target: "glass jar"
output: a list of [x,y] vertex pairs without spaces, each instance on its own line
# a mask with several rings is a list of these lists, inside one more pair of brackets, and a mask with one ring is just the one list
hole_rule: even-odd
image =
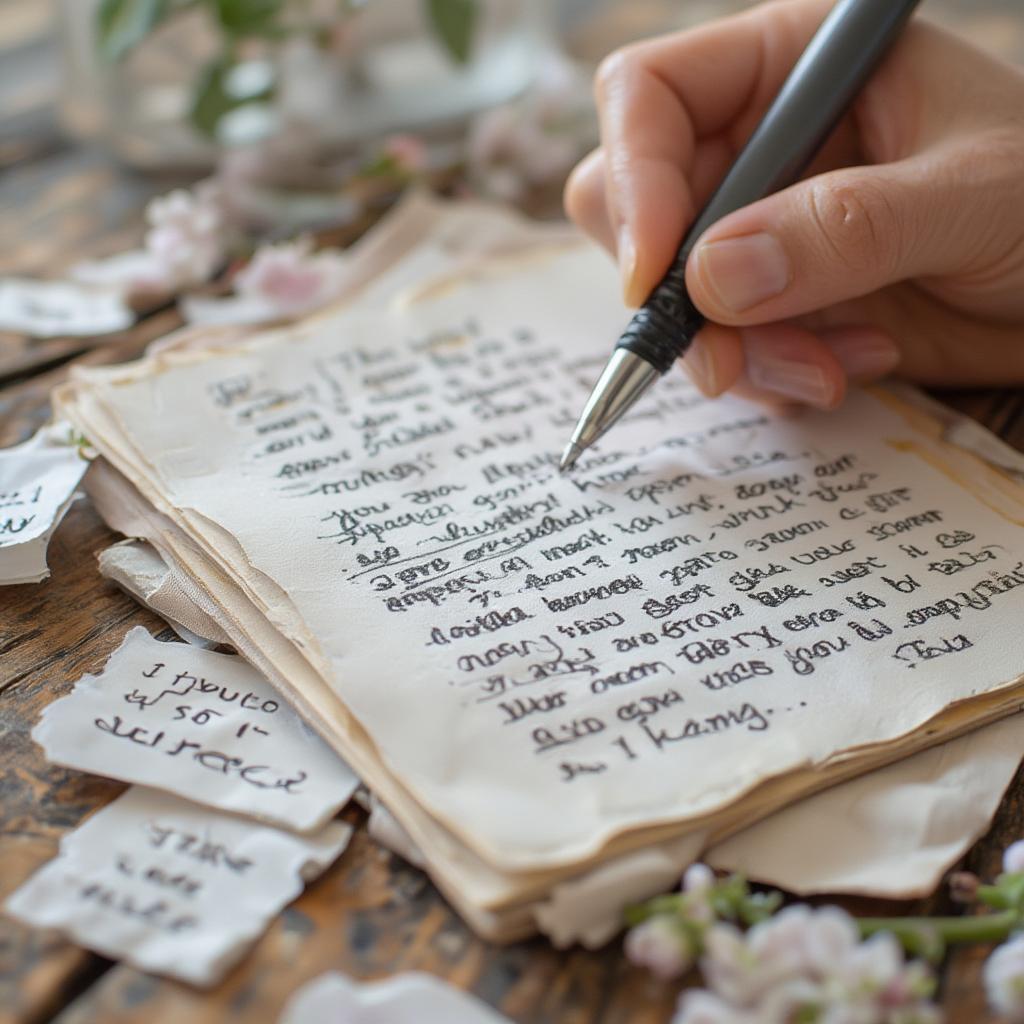
[[[388,132],[428,133],[457,128],[479,111],[514,98],[533,83],[543,57],[553,46],[544,0],[475,0],[477,13],[466,60],[460,61],[447,51],[429,19],[427,0],[341,0],[336,17],[282,39],[246,39],[232,47],[230,69],[219,64],[225,51],[221,30],[203,4],[174,13],[116,61],[102,57],[96,21],[100,0],[59,0],[59,14],[63,56],[62,114],[65,125],[76,135],[102,139],[124,162],[146,169],[202,169],[212,164],[220,147],[249,143],[298,126],[325,147],[352,147]],[[217,93],[224,110],[215,119],[196,115],[196,95],[218,73]],[[295,8],[297,25],[315,0],[286,0],[286,9]],[[195,127],[205,121],[206,134]]]

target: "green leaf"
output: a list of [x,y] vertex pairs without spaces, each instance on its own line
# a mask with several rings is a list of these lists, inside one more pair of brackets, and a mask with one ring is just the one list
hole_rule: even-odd
[[285,0],[213,0],[218,21],[226,33],[236,36],[257,35],[279,35],[280,27],[276,24]]
[[427,10],[431,25],[435,33],[453,60],[460,64],[465,64],[469,59],[479,11],[478,0],[427,0]]
[[169,0],[102,0],[96,14],[96,28],[98,44],[103,57],[111,62],[121,59],[170,13]]
[[273,85],[255,94],[238,95],[229,88],[229,77],[237,62],[229,56],[222,55],[209,63],[203,70],[197,82],[190,114],[191,123],[201,133],[211,138],[216,138],[220,121],[228,113],[244,105],[255,102],[264,102],[272,98],[274,91]]

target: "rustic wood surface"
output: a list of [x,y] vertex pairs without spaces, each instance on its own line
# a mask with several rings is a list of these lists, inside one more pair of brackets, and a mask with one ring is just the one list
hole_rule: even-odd
[[[328,968],[360,978],[377,978],[405,969],[428,970],[473,993],[522,1024],[661,1024],[670,1018],[681,985],[666,985],[627,965],[616,942],[601,952],[557,952],[540,939],[501,949],[481,942],[468,931],[422,873],[382,850],[365,834],[363,813],[352,806],[342,816],[357,826],[356,837],[337,863],[280,916],[243,962],[214,990],[205,993],[101,958],[55,936],[0,917],[0,1024],[107,1024],[238,1021],[242,1024],[272,1023],[294,989]],[[123,790],[122,785],[49,765],[28,735],[44,706],[68,691],[81,674],[98,671],[132,625],[144,625],[164,640],[174,637],[165,624],[99,576],[93,554],[116,539],[85,500],[77,502],[49,546],[50,579],[41,584],[0,590],[0,900],[55,854],[61,837]],[[118,251],[139,239],[143,202],[169,184],[141,177],[115,165],[100,149],[70,143],[60,132],[54,113],[55,62],[45,1],[0,0],[0,274],[54,276],[79,259]],[[114,362],[135,357],[152,340],[180,323],[172,307],[150,311],[134,329],[98,344],[63,338],[42,343],[0,334],[0,446],[23,440],[48,418],[48,393],[74,362]],[[951,952],[941,969],[942,999],[952,1024],[990,1022],[979,981],[984,948]],[[944,394],[942,398],[1024,450],[1024,395],[1019,390]],[[963,866],[989,876],[997,871],[1002,848],[1024,831],[1024,775],[1018,773],[988,834],[968,853]],[[977,21],[981,41],[1024,54],[1024,18],[1017,0],[992,5]],[[941,892],[931,899],[898,905],[859,900],[855,909],[867,913],[953,913]],[[942,16],[971,28],[971,3],[939,3]]]

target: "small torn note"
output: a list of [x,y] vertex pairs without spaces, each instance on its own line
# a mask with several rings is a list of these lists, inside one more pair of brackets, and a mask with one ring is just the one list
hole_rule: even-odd
[[434,976],[419,972],[405,972],[379,982],[361,984],[337,972],[329,972],[316,978],[294,993],[286,1005],[278,1024],[411,1024],[509,1024],[509,1020],[478,1000]]
[[0,450],[0,584],[37,583],[49,576],[45,553],[50,537],[68,509],[76,488],[88,465],[73,442],[71,429],[65,422],[44,427],[23,444]]
[[359,782],[353,772],[290,708],[264,678],[243,659],[185,644],[156,642],[143,627],[134,628],[98,676],[83,676],[69,695],[48,705],[32,734],[53,763],[168,791],[207,805],[303,832],[320,827],[347,802]]
[[135,786],[62,839],[59,856],[46,864],[7,900],[5,911],[29,925],[58,929],[74,941],[101,954],[126,961],[142,969],[179,978],[196,985],[212,985],[243,956],[272,918],[338,857],[348,844],[352,828],[336,821],[309,838],[219,814],[160,792]]
[[103,335],[126,329],[134,323],[135,315],[126,303],[120,291],[67,281],[47,281],[19,278],[0,279],[0,329],[40,338],[68,336]]

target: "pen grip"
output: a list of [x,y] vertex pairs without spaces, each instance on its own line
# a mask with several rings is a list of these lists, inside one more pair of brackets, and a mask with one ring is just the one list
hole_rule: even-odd
[[692,302],[685,285],[686,255],[680,254],[664,277],[655,288],[641,308],[636,312],[615,347],[624,348],[643,358],[660,373],[664,374],[685,351],[705,319]]

